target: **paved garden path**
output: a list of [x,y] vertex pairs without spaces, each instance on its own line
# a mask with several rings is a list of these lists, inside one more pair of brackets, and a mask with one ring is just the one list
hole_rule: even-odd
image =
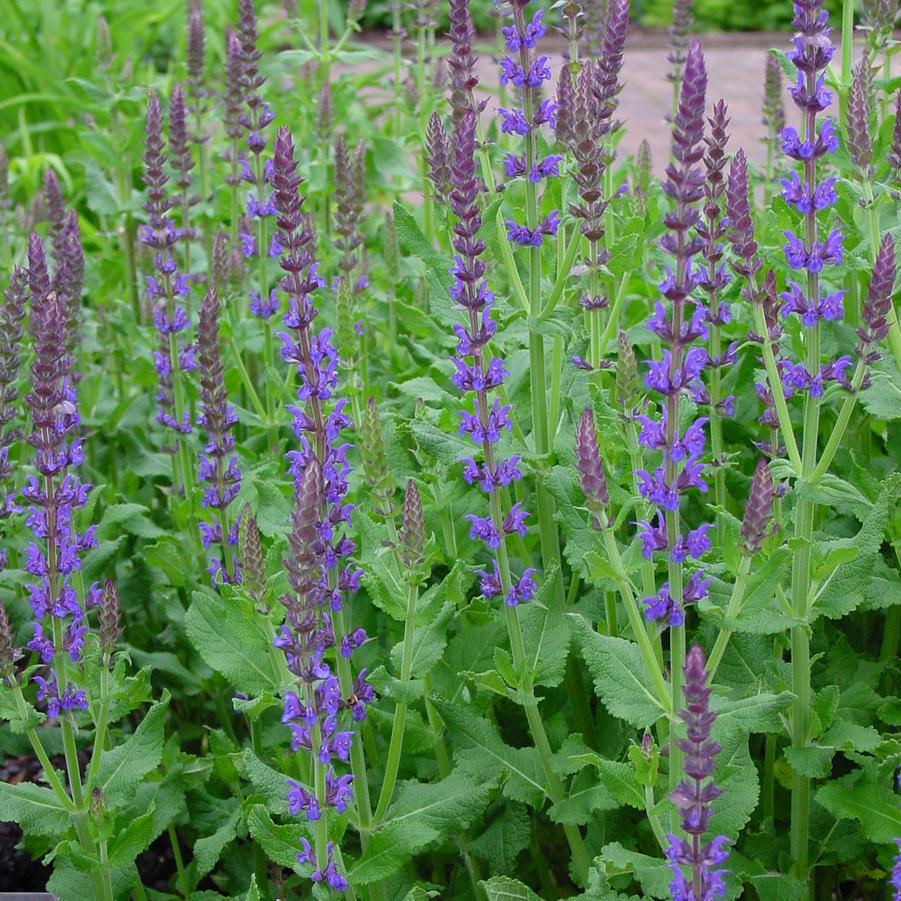
[[[731,121],[729,150],[733,152],[742,146],[751,161],[763,163],[766,152],[762,140],[766,130],[761,122],[761,106],[766,58],[769,47],[788,48],[790,35],[786,34],[712,34],[698,36],[704,49],[708,73],[708,109],[721,97],[728,105]],[[668,155],[671,130],[665,118],[671,111],[672,86],[665,77],[670,68],[665,35],[640,32],[629,38],[624,58],[623,83],[618,116],[626,125],[620,148],[620,154],[633,155],[644,138],[650,143],[656,173],[661,173]],[[497,84],[497,68],[490,59],[482,56],[479,67],[482,82],[489,85]],[[545,52],[555,51],[552,68],[558,72],[562,42],[555,45],[551,44]],[[784,103],[790,122],[796,117],[786,89]]]

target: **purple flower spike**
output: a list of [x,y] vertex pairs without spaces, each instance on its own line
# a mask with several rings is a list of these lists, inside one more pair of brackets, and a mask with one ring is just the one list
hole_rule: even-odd
[[[34,338],[34,357],[31,368],[31,388],[24,398],[30,410],[32,428],[27,440],[34,450],[34,465],[41,480],[29,475],[21,492],[29,507],[27,521],[35,540],[26,551],[26,569],[36,580],[27,586],[35,619],[35,636],[29,644],[46,666],[64,652],[73,665],[66,668],[65,684],[61,684],[54,667],[32,678],[38,686],[38,700],[45,702],[49,718],[87,708],[86,693],[69,680],[78,672],[86,629],[85,612],[99,590],[91,585],[79,599],[73,576],[80,568],[81,555],[96,544],[93,527],[81,533],[72,525],[76,512],[86,505],[91,486],[80,481],[75,471],[83,460],[79,415],[71,368],[73,358],[67,351],[67,317],[62,298],[54,292],[32,294],[31,327]],[[31,275],[40,290],[43,279],[39,264],[45,259],[39,239],[32,234],[28,254],[38,270]],[[61,626],[56,630],[44,620],[48,615]]]
[[[347,562],[356,547],[343,530],[350,522],[352,507],[346,503],[350,467],[347,461],[348,445],[339,442],[341,433],[349,424],[344,399],[332,400],[337,384],[337,355],[330,328],[311,329],[318,312],[313,298],[323,284],[314,254],[316,240],[309,217],[304,212],[293,139],[285,127],[276,133],[271,181],[281,255],[279,263],[284,274],[278,286],[288,297],[282,357],[297,370],[298,403],[290,408],[299,448],[288,453],[289,468],[295,478],[295,504],[285,563],[290,589],[280,600],[285,609],[285,621],[274,643],[285,652],[287,664],[303,691],[287,695],[283,720],[292,728],[295,749],[311,753],[314,767],[325,767],[325,789],[315,794],[292,784],[288,803],[293,814],[305,810],[308,818],[317,820],[328,806],[342,814],[352,799],[351,776],[337,776],[331,763],[347,761],[354,735],[339,728],[339,721],[349,711],[352,722],[364,719],[373,695],[363,668],[353,681],[347,658],[366,638],[358,629],[339,635],[331,614],[342,611],[349,596],[359,588],[361,572]],[[324,871],[316,870],[310,877],[335,887],[346,884],[331,861]],[[332,672],[325,652],[337,644],[340,681]],[[318,723],[323,741],[314,748],[312,727]]]
[[[240,485],[240,471],[234,454],[235,442],[232,430],[237,421],[237,417],[227,398],[218,332],[220,302],[215,286],[211,285],[204,296],[200,309],[198,343],[201,410],[198,422],[206,431],[208,439],[201,456],[198,478],[206,483],[202,504],[220,512],[223,517],[231,501],[237,496]],[[229,548],[228,535],[219,534],[224,556],[233,558],[223,572],[227,581],[240,581],[237,557]]]
[[671,794],[671,799],[681,812],[683,829],[691,837],[687,840],[670,834],[667,855],[673,875],[670,890],[673,898],[682,901],[710,901],[725,895],[723,864],[728,857],[726,836],[717,836],[705,843],[700,840],[708,830],[711,813],[710,805],[722,792],[710,778],[720,747],[709,737],[716,715],[709,710],[710,690],[707,686],[706,660],[702,649],[695,644],[687,654],[683,670],[686,707],[679,712],[686,729],[686,739],[677,739],[677,745],[685,753],[684,770],[686,777]]
[[[474,394],[473,411],[461,410],[461,432],[470,436],[481,452],[482,460],[465,457],[463,475],[468,484],[478,484],[483,491],[503,503],[501,489],[521,477],[518,457],[503,458],[497,446],[503,432],[511,430],[510,406],[489,395],[501,387],[508,374],[502,360],[489,356],[488,346],[498,328],[491,315],[494,298],[485,281],[486,264],[482,257],[486,246],[478,237],[482,221],[479,194],[483,187],[477,174],[475,116],[468,112],[456,128],[450,142],[452,148],[450,206],[454,218],[453,231],[454,265],[450,273],[455,278],[450,294],[466,315],[465,324],[453,326],[458,340],[453,359],[455,370],[452,383],[461,391]],[[512,576],[509,584],[502,584],[495,553],[511,534],[525,535],[527,513],[518,503],[499,517],[468,514],[471,539],[483,541],[493,557],[492,573],[482,572],[481,586],[485,597],[504,596],[505,603],[511,606],[530,600],[536,590],[531,570],[526,570],[517,581]]]
[[862,324],[858,331],[859,341],[856,354],[867,364],[874,362],[880,356],[876,347],[888,334],[888,318],[891,308],[896,270],[896,255],[894,241],[890,234],[886,234],[882,240],[872,272],[869,288],[863,305],[861,317]]

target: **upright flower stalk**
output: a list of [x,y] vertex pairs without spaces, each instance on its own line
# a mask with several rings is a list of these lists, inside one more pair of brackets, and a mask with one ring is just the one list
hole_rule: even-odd
[[[296,504],[289,544],[291,555],[286,562],[292,591],[282,599],[287,617],[274,643],[285,650],[289,667],[301,683],[301,693],[287,695],[284,719],[294,731],[294,749],[308,749],[314,756],[314,784],[311,789],[293,783],[288,801],[293,815],[303,810],[315,825],[315,849],[305,844],[298,859],[313,866],[313,880],[324,880],[334,888],[346,887],[346,880],[339,872],[322,813],[327,805],[342,811],[354,797],[365,846],[372,817],[364,757],[358,733],[338,731],[339,714],[347,710],[354,722],[363,720],[372,694],[363,669],[353,678],[350,661],[353,650],[366,639],[364,631],[347,629],[344,611],[345,600],[358,589],[361,572],[346,561],[356,548],[342,528],[350,522],[351,508],[346,502],[349,468],[346,458],[348,445],[338,443],[340,433],[349,423],[343,399],[331,404],[337,383],[337,354],[328,327],[316,333],[310,328],[318,313],[312,297],[322,285],[314,254],[314,235],[310,218],[303,213],[293,141],[287,128],[280,128],[275,141],[272,181],[282,255],[279,263],[284,273],[279,285],[289,299],[281,357],[296,369],[298,404],[291,408],[299,449],[288,453],[289,468],[296,481]],[[351,761],[353,777],[336,775],[333,760]],[[335,647],[337,679],[325,657],[329,647]]]
[[673,84],[672,116],[674,120],[678,110],[682,79],[686,61],[686,53],[689,46],[690,38],[694,25],[694,0],[673,0],[671,23],[668,30],[670,51],[666,58],[672,67],[666,78]]
[[[656,507],[655,522],[645,520],[639,523],[644,556],[650,560],[656,551],[666,554],[668,578],[654,596],[643,598],[648,620],[664,620],[669,623],[672,683],[672,709],[678,710],[682,703],[681,677],[685,650],[685,606],[706,596],[708,581],[699,567],[685,581],[684,564],[690,559],[699,560],[710,547],[708,522],[684,533],[680,513],[681,498],[692,488],[706,494],[708,487],[703,477],[706,416],[680,430],[679,397],[685,393],[695,391],[708,360],[707,350],[695,342],[707,337],[707,310],[693,295],[701,275],[692,262],[705,245],[703,237],[693,233],[702,218],[697,205],[704,195],[704,175],[699,165],[703,157],[704,112],[707,77],[701,46],[696,42],[689,48],[684,67],[678,110],[674,119],[672,157],[666,171],[664,191],[676,205],[663,219],[667,229],[660,246],[673,257],[673,269],[668,268],[659,289],[670,305],[669,315],[659,300],[647,325],[665,347],[661,360],[649,360],[646,387],[660,395],[661,419],[640,416],[639,443],[650,452],[663,454],[661,462],[653,471],[638,470],[639,494]],[[670,778],[673,789],[682,778],[682,756],[678,746],[671,749]]]
[[785,115],[783,101],[783,79],[779,61],[775,55],[768,54],[766,60],[763,103],[762,108],[762,122],[768,131],[765,138],[767,152],[765,194],[764,198],[768,200],[774,176],[774,163],[777,150],[785,124]]
[[710,692],[703,650],[695,644],[688,653],[683,670],[685,705],[679,712],[686,730],[686,738],[676,739],[676,744],[685,756],[684,777],[671,794],[671,799],[681,815],[681,826],[688,839],[672,834],[668,836],[669,844],[667,855],[673,875],[670,890],[673,901],[711,901],[725,896],[724,871],[721,866],[728,857],[726,836],[720,835],[705,843],[701,839],[709,830],[712,803],[722,792],[710,777],[720,748],[710,737],[716,714],[709,710]]
[[230,522],[228,508],[239,492],[241,475],[236,456],[233,429],[238,420],[234,408],[229,404],[225,384],[219,337],[220,302],[216,286],[210,285],[201,303],[199,318],[197,349],[201,408],[197,423],[206,432],[207,440],[199,459],[198,480],[205,486],[201,506],[210,509],[214,516],[214,522],[201,522],[200,528],[203,547],[208,548],[215,543],[221,547],[221,559],[215,556],[210,559],[209,572],[214,585],[220,581],[233,583],[241,580],[236,551],[238,541],[239,521]]
[[[538,133],[545,123],[553,129],[556,104],[552,99],[540,99],[540,88],[551,76],[549,56],[535,56],[534,49],[546,32],[540,9],[527,24],[524,12],[529,0],[512,0],[512,23],[502,29],[508,54],[501,59],[501,84],[510,84],[519,89],[521,104],[511,109],[499,108],[502,132],[520,135],[524,140],[524,154],[510,154],[506,162],[508,176],[524,176],[525,224],[509,219],[505,222],[509,244],[527,247],[529,258],[528,309],[532,322],[536,324],[542,311],[541,283],[542,277],[542,246],[544,238],[556,236],[560,221],[558,210],[552,210],[539,221],[539,183],[556,173],[559,157],[538,158]],[[535,453],[542,457],[550,451],[548,398],[544,339],[540,330],[530,325],[529,343],[532,437]],[[536,487],[542,559],[546,568],[556,566],[554,604],[561,609],[565,603],[559,537],[554,519],[555,503],[540,477]]]
[[209,138],[205,118],[209,110],[210,89],[207,87],[205,49],[206,42],[202,0],[190,0],[187,23],[186,42],[187,46],[186,57],[187,106],[192,126],[189,132],[189,139],[196,149],[198,162],[200,199],[205,202],[208,196],[207,171],[207,145]]
[[[481,453],[478,461],[475,457],[464,459],[464,477],[469,484],[476,484],[488,495],[489,515],[468,514],[471,539],[483,541],[492,557],[490,570],[481,572],[481,588],[485,597],[502,597],[514,666],[521,681],[519,690],[534,696],[530,675],[524,671],[524,647],[516,607],[532,598],[535,590],[534,569],[528,566],[518,575],[513,574],[508,549],[508,537],[515,533],[525,536],[527,513],[519,502],[505,510],[502,489],[522,477],[518,457],[500,458],[497,447],[503,432],[511,429],[510,406],[490,394],[501,387],[508,373],[502,359],[490,356],[489,345],[498,327],[490,314],[494,298],[485,280],[486,262],[481,258],[486,246],[477,236],[481,225],[476,157],[476,116],[470,111],[463,117],[453,136],[450,205],[454,215],[453,246],[455,253],[453,300],[466,310],[466,323],[453,327],[458,340],[454,362],[454,384],[460,391],[474,394],[473,412],[461,411],[460,433],[470,437]],[[554,802],[563,798],[564,786],[552,765],[551,749],[536,702],[524,705],[530,727],[545,772],[549,795]],[[564,826],[580,879],[586,879],[590,860],[577,826]]]
[[253,0],[240,0],[237,33],[240,44],[240,82],[245,110],[239,119],[246,131],[246,147],[251,157],[241,156],[241,178],[253,186],[248,195],[244,213],[252,223],[256,221],[256,235],[246,230],[238,234],[246,259],[256,258],[258,262],[258,290],[250,292],[250,313],[262,320],[264,341],[263,356],[267,418],[272,422],[274,413],[274,398],[269,373],[274,364],[274,354],[270,319],[278,310],[277,294],[274,289],[270,291],[267,270],[268,257],[277,257],[282,250],[276,233],[267,247],[267,221],[276,214],[268,189],[271,162],[263,158],[267,143],[263,131],[275,118],[268,105],[263,102],[260,91],[266,79],[259,71],[259,62],[262,56],[257,48],[258,34]]
[[190,209],[200,200],[199,196],[191,192],[193,177],[191,173],[194,166],[194,162],[190,147],[188,129],[188,116],[184,89],[181,83],[176,83],[172,89],[169,110],[169,157],[170,165],[175,175],[175,183],[178,189],[178,202],[181,217],[180,234],[184,250],[183,272],[187,275],[191,270],[190,253],[191,243],[195,235],[190,223]]
[[153,322],[158,332],[159,348],[154,354],[154,364],[158,375],[157,421],[175,434],[175,445],[172,449],[175,487],[183,489],[187,498],[191,498],[193,490],[192,470],[185,438],[192,431],[183,378],[183,374],[194,369],[194,355],[192,345],[179,342],[179,337],[190,329],[190,320],[184,304],[190,290],[188,275],[179,273],[173,250],[179,239],[179,232],[167,215],[172,203],[167,194],[166,158],[162,135],[162,117],[158,95],[151,91],[147,107],[145,152],[144,156],[147,199],[145,206],[148,223],[139,230],[139,240],[153,252],[153,274],[146,277],[148,302],[151,306]]
[[579,299],[589,325],[589,365],[592,370],[611,365],[603,361],[607,343],[615,331],[619,309],[611,309],[607,329],[602,332],[602,311],[610,306],[611,299],[601,287],[601,267],[610,257],[603,214],[612,200],[610,184],[606,177],[614,156],[609,140],[615,126],[613,118],[616,109],[629,9],[627,0],[613,0],[606,21],[601,54],[597,63],[586,62],[582,66],[571,99],[568,75],[561,78],[558,94],[558,116],[567,122],[563,130],[558,123],[557,135],[564,136],[574,162],[573,176],[579,193],[580,202],[569,206],[569,212],[580,221],[580,232],[588,244],[588,288]]
[[[796,391],[803,392],[803,426],[800,477],[807,480],[816,467],[819,434],[820,402],[826,380],[836,380],[846,383],[845,372],[852,362],[846,357],[827,364],[821,364],[821,323],[842,318],[844,290],[822,291],[821,274],[825,266],[838,266],[842,260],[842,232],[834,227],[822,241],[818,229],[817,212],[829,209],[836,200],[833,178],[817,180],[817,159],[836,147],[830,119],[818,127],[817,116],[829,106],[833,97],[824,87],[825,71],[835,51],[829,39],[828,15],[821,0],[797,0],[795,7],[793,50],[788,56],[797,70],[797,81],[789,91],[803,115],[803,140],[792,127],[783,131],[783,149],[787,156],[802,163],[803,176],[800,180],[795,170],[783,184],[783,198],[803,216],[801,237],[786,231],[785,257],[790,267],[802,274],[803,285],[792,281],[783,296],[783,314],[798,313],[805,328],[805,360],[797,365],[784,359],[781,375],[789,397]],[[796,547],[792,561],[791,605],[798,624],[792,628],[792,689],[795,694],[791,726],[792,747],[805,749],[810,737],[810,641],[808,631],[812,533],[816,506],[809,497],[798,497],[795,510]],[[793,769],[791,801],[791,851],[797,877],[806,880],[808,876],[808,846],[810,803],[810,777]]]
[[[19,391],[17,386],[22,360],[23,321],[25,317],[28,281],[26,270],[15,266],[10,275],[7,290],[3,292],[3,299],[0,303],[0,520],[4,520],[16,511],[13,467],[9,459],[9,451],[14,442],[21,437],[21,430],[17,426]],[[6,567],[7,553],[4,547],[0,552],[0,571]]]
[[[719,298],[732,276],[726,272],[724,238],[728,227],[723,220],[723,198],[725,187],[726,148],[729,122],[725,102],[721,100],[714,105],[713,114],[708,120],[711,133],[704,139],[707,147],[704,162],[706,172],[702,222],[698,227],[698,234],[704,242],[701,252],[704,262],[698,283],[708,296],[707,315],[709,384],[699,383],[693,392],[695,402],[707,406],[709,412],[715,504],[722,510],[726,504],[725,465],[722,425],[722,418],[731,416],[734,410],[734,396],[722,396],[721,373],[724,368],[733,366],[737,361],[737,342],[731,342],[725,350],[722,345],[722,327],[732,321],[729,306]],[[722,540],[722,515],[718,514],[717,521]]]
[[[31,413],[31,430],[26,439],[34,449],[34,474],[28,474],[21,494],[29,506],[27,521],[34,539],[26,549],[25,569],[34,580],[27,586],[34,618],[34,634],[27,647],[38,655],[42,667],[31,679],[37,686],[37,702],[43,705],[49,718],[60,722],[72,809],[80,843],[90,854],[95,848],[85,819],[89,800],[84,788],[75,741],[74,714],[88,708],[85,689],[79,685],[88,609],[99,602],[101,591],[95,583],[84,590],[80,571],[82,554],[96,544],[93,525],[81,533],[72,523],[76,512],[86,504],[91,485],[80,481],[76,471],[83,458],[80,422],[66,338],[67,318],[60,296],[49,288],[43,245],[34,233],[29,242],[31,329],[34,336],[34,356],[31,368],[31,387],[25,398]],[[92,874],[98,898],[112,898],[108,872]],[[31,739],[40,756],[40,738]],[[70,803],[64,788],[61,795]]]

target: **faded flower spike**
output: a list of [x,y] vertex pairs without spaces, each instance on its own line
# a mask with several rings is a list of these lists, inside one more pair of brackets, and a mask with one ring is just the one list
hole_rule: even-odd
[[744,550],[750,555],[758,552],[769,533],[774,497],[774,484],[766,460],[761,458],[758,462],[752,479],[741,532]]
[[582,489],[590,508],[597,515],[609,502],[609,495],[597,438],[593,412],[587,408],[581,415],[576,434],[576,454]]
[[403,508],[403,524],[401,534],[401,558],[407,567],[412,570],[422,563],[425,544],[425,523],[421,500],[418,488],[412,479],[408,479],[405,492]]

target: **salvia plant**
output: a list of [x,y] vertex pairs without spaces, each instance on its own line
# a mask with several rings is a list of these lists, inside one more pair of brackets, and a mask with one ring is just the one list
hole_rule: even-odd
[[661,66],[673,84],[666,154],[652,160],[652,135],[628,144],[629,0],[505,0],[494,5],[494,34],[478,34],[469,1],[389,3],[390,41],[360,34],[366,3],[177,2],[162,17],[154,4],[106,2],[89,23],[81,10],[15,9],[7,55],[17,67],[0,164],[0,714],[0,890],[47,890],[62,899],[582,899],[901,899],[901,670],[901,331],[895,302],[901,180],[901,92],[893,68],[898,3],[870,0],[832,24],[825,0],[785,0],[794,28],[753,74],[761,100],[757,137],[744,147],[695,29],[693,3],[676,0]]

